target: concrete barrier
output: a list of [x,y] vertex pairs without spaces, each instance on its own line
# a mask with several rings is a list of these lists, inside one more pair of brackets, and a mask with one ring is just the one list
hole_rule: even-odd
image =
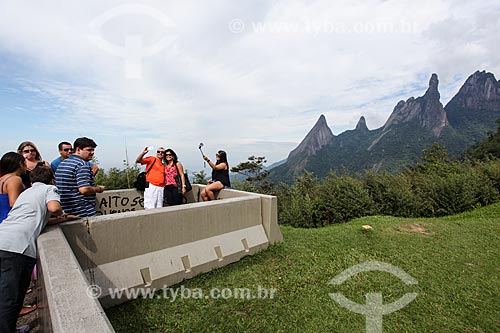
[[[282,241],[282,236],[277,223],[277,202],[276,197],[226,189],[218,193],[218,201],[200,202],[199,192],[204,186],[195,184],[187,196],[187,204],[144,211],[142,193],[134,190],[107,191],[97,196],[96,208],[100,215],[95,217],[65,223],[50,229],[38,238],[39,263],[43,277],[40,281],[44,291],[42,301],[48,307],[41,312],[44,330],[59,332],[93,331],[104,332],[113,330],[101,308],[115,305],[128,300],[124,294],[117,296],[114,292],[120,290],[132,290],[138,288],[163,288],[175,284],[199,274],[228,264],[266,248],[270,244]],[[87,295],[89,290],[98,293],[99,302]],[[75,302],[79,311],[73,311]],[[63,256],[65,260],[59,260],[58,256]]]

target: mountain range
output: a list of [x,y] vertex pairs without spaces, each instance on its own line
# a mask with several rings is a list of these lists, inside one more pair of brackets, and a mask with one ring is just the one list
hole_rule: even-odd
[[439,83],[437,74],[431,74],[428,87],[424,95],[416,98],[412,97],[398,102],[384,125],[378,129],[368,130],[365,117],[361,116],[354,130],[348,130],[336,136],[332,132],[328,125],[325,116],[321,115],[316,123],[299,145],[290,152],[285,162],[271,169],[270,180],[290,183],[306,169],[320,178],[324,177],[330,170],[356,172],[367,170],[395,172],[406,166],[415,164],[422,153],[422,149],[436,142],[445,147],[452,156],[460,155],[467,148],[481,140],[487,133],[496,130],[497,125],[495,121],[500,118],[500,83],[491,72],[475,71],[465,82],[454,97],[445,106],[440,102]]

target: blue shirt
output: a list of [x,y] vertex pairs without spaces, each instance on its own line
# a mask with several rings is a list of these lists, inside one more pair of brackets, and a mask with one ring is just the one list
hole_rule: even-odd
[[55,175],[56,183],[61,195],[61,204],[65,213],[76,215],[83,217],[94,216],[96,215],[95,204],[95,194],[89,195],[84,195],[79,192],[79,188],[89,186],[95,186],[95,180],[89,163],[77,155],[73,154],[69,158],[62,161],[57,168]]
[[6,218],[10,210],[11,210],[9,198],[7,194],[0,194],[0,224]]
[[60,155],[58,158],[54,159],[51,163],[51,167],[53,170],[55,174],[56,171],[58,166],[62,161],[62,159]]
[[1,184],[1,188],[0,192],[2,192],[0,195],[0,224],[6,218],[8,214],[11,209],[10,203],[8,195],[3,193],[5,183],[11,176],[5,178]]

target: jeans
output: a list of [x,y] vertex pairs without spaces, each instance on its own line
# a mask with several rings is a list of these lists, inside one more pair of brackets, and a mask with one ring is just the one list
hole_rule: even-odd
[[29,286],[31,273],[36,262],[36,259],[21,254],[0,250],[0,332],[14,332],[16,327],[17,318],[22,307],[26,292]]

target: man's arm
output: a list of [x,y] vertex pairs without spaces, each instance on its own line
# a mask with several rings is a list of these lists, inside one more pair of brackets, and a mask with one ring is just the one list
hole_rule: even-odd
[[100,185],[96,186],[93,186],[94,182],[94,177],[91,168],[88,164],[80,165],[76,170],[76,181],[78,188],[79,193],[83,195],[92,195],[98,193],[102,193],[106,187]]
[[102,193],[104,191],[105,187],[101,185],[97,185],[99,186],[89,186],[79,187],[78,190],[80,194],[85,195],[90,195],[98,193]]
[[50,200],[49,202],[48,200],[47,206],[49,213],[50,213],[55,216],[59,216],[63,214],[63,210],[61,205],[59,201],[55,200]]
[[56,200],[52,200],[47,203],[47,205],[48,211],[54,215],[54,217],[49,218],[48,224],[50,225],[59,223],[72,220],[78,219],[80,218],[79,216],[66,214],[63,211],[60,202]]
[[142,160],[147,153],[148,151],[147,146],[136,159],[135,163],[138,163],[142,164]]

